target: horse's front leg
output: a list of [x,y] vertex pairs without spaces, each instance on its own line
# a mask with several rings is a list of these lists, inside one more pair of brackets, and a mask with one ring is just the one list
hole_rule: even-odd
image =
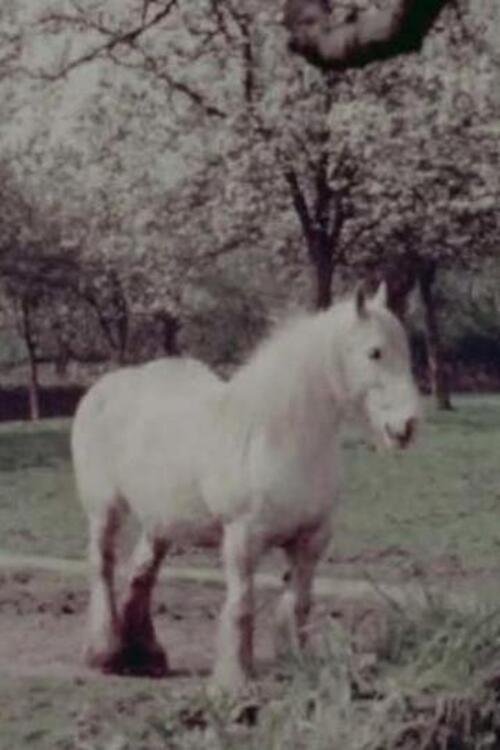
[[278,604],[275,623],[275,647],[278,654],[299,653],[306,646],[308,631],[308,620],[312,604],[312,588],[314,575],[317,564],[331,538],[331,523],[327,521],[313,529],[302,531],[283,548],[290,566],[286,582],[286,588]]
[[220,619],[214,676],[216,686],[235,693],[244,686],[253,673],[254,577],[255,567],[261,552],[261,546],[245,522],[237,521],[225,526],[223,545],[223,558],[227,590],[225,603]]

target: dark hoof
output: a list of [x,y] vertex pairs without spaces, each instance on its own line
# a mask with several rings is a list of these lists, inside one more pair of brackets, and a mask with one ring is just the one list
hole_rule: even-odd
[[160,678],[165,677],[169,672],[169,667],[166,655],[161,647],[149,647],[134,644],[125,646],[115,653],[107,654],[94,654],[86,657],[86,663],[91,667],[99,670],[105,674],[112,674],[124,676],[130,676]]
[[142,645],[134,644],[129,646],[125,646],[117,656],[118,660],[116,673],[124,675],[135,676],[142,676],[156,678],[161,678],[166,676],[169,671],[169,667],[166,655],[161,647],[149,647]]

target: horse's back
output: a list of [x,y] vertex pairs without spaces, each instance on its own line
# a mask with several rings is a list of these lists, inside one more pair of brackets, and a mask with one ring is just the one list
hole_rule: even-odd
[[140,366],[123,368],[105,375],[91,387],[80,403],[75,416],[72,432],[72,452],[77,484],[83,504],[90,509],[120,494],[120,482],[126,460],[139,458],[145,449],[145,436],[155,435],[159,429],[169,430],[173,444],[179,413],[188,410],[195,400],[209,399],[221,386],[221,381],[210,369],[197,360],[185,358],[169,358],[153,361]]
[[194,386],[201,387],[220,384],[220,380],[215,373],[200,361],[192,358],[170,357],[151,361],[136,368],[129,368],[136,370],[144,386],[150,390],[156,387],[182,390],[186,387],[190,389]]

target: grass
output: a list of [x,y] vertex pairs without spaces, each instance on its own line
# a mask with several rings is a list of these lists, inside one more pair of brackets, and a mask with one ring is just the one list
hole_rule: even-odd
[[176,693],[174,703],[171,687],[159,686],[152,690],[149,682],[141,680],[106,680],[86,682],[82,680],[66,681],[44,678],[30,680],[14,679],[0,687],[0,750],[9,750],[34,747],[38,750],[137,750],[162,750],[167,747],[163,736],[179,722],[176,712],[181,714],[187,699]]
[[[416,560],[428,565],[431,560],[453,571],[497,566],[500,558],[500,525],[497,520],[500,507],[500,396],[456,398],[457,411],[437,414],[430,409],[425,430],[418,444],[410,453],[381,455],[371,451],[351,434],[346,440],[346,481],[341,506],[338,511],[333,556],[342,574],[342,562],[361,571],[373,568],[389,576],[402,572]],[[51,420],[35,425],[17,423],[0,425],[0,549],[28,554],[42,554],[72,558],[82,558],[85,549],[86,523],[76,498],[69,457],[69,422],[62,420]]]
[[500,611],[462,615],[447,610],[434,601],[424,610],[405,617],[398,610],[390,613],[391,627],[368,663],[363,661],[347,635],[333,624],[324,634],[322,646],[313,657],[282,663],[278,679],[262,681],[240,701],[211,695],[204,686],[173,681],[161,682],[120,679],[63,681],[52,679],[11,680],[0,686],[0,750],[125,750],[329,750],[411,750],[494,750],[500,744],[500,714],[495,692],[488,684],[489,668],[499,657]]
[[[108,678],[104,680],[33,678],[0,680],[0,750],[199,750],[369,750],[452,750],[493,750],[500,747],[500,714],[497,696],[500,684],[500,611],[487,607],[458,612],[447,607],[434,592],[423,610],[407,611],[387,600],[387,624],[366,653],[354,635],[341,631],[335,620],[325,626],[322,648],[314,657],[283,663],[270,677],[262,679],[245,701],[236,703],[208,696],[204,680],[182,679],[160,682]],[[427,572],[442,564],[455,571],[498,567],[500,536],[498,509],[500,502],[500,396],[457,398],[457,410],[450,413],[429,413],[425,432],[413,452],[384,456],[368,450],[352,432],[346,438],[346,488],[337,519],[334,556],[339,571],[349,562],[349,573],[410,574],[410,561],[420,561]],[[33,425],[9,424],[0,425],[0,548],[13,552],[79,558],[84,554],[86,526],[75,496],[69,457],[69,422],[56,420]]]
[[86,522],[77,500],[71,471],[69,447],[69,423],[65,420],[47,420],[38,424],[20,423],[0,425],[0,549],[14,552],[78,558],[83,555],[85,546]]
[[[207,695],[204,681],[183,679],[153,683],[143,680],[18,678],[0,681],[0,750],[197,750],[202,747],[211,750],[407,750],[491,750],[500,747],[500,715],[498,698],[500,666],[500,611],[487,607],[458,611],[448,608],[436,593],[428,594],[427,607],[410,612],[387,600],[387,623],[371,650],[364,653],[354,635],[341,631],[335,619],[325,625],[322,647],[314,657],[282,664],[269,678],[263,678],[244,702],[234,703]],[[500,397],[458,398],[455,413],[430,413],[424,436],[412,453],[384,457],[367,450],[351,432],[346,439],[346,491],[338,515],[335,554],[338,569],[348,560],[359,574],[383,560],[383,571],[388,577],[417,559],[427,571],[443,563],[455,571],[498,567],[500,532],[497,509],[500,504]],[[69,423],[53,420],[36,425],[7,424],[0,427],[0,549],[28,553],[81,558],[85,544],[85,521],[75,498],[68,452]]]
[[429,406],[427,421],[418,444],[411,452],[382,456],[353,445],[347,448],[346,486],[343,505],[339,512],[336,545],[339,556],[354,557],[363,553],[385,550],[389,553],[389,565],[393,566],[407,557],[422,561],[441,560],[456,569],[497,565],[500,558],[500,526],[497,519],[500,506],[500,397],[468,397],[456,399],[457,410],[449,413],[435,412]]

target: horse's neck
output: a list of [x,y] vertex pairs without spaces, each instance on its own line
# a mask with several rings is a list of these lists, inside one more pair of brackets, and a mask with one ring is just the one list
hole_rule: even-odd
[[297,330],[291,329],[269,343],[264,351],[257,354],[256,358],[238,372],[229,385],[228,394],[232,402],[232,408],[236,409],[246,427],[277,435],[288,442],[307,442],[334,439],[338,432],[343,412],[341,400],[332,387],[325,358],[325,348],[318,322],[314,318],[297,324]]

